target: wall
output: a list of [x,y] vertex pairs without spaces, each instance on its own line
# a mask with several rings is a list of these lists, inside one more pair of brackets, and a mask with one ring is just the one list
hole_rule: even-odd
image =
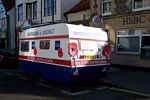
[[[90,18],[90,10],[86,10],[86,11],[77,12],[75,13],[71,13],[67,15],[68,19],[68,22],[71,22],[83,20],[89,20]],[[85,15],[85,18],[83,18],[83,15]]]

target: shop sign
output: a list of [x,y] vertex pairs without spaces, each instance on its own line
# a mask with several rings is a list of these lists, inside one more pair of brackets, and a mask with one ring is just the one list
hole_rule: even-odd
[[122,18],[122,22],[124,22],[121,24],[125,25],[138,24],[142,24],[146,22],[146,20],[145,16],[126,16]]
[[92,22],[94,25],[98,25],[102,23],[102,17],[98,16],[93,16],[92,21]]
[[150,23],[150,16],[147,16],[146,18],[149,23]]

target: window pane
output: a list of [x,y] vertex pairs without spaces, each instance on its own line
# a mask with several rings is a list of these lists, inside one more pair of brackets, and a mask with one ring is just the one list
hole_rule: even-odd
[[19,5],[18,6],[18,21],[23,21],[23,4]]
[[22,41],[21,44],[21,51],[26,52],[30,51],[29,50],[29,41]]
[[58,40],[59,41],[55,41],[55,50],[59,50],[57,49],[60,48],[60,41]]
[[142,36],[142,47],[145,46],[150,46],[150,37],[148,36]]
[[37,2],[34,2],[33,5],[33,19],[37,19]]
[[143,0],[134,0],[134,7],[135,9],[139,8],[143,8]]
[[56,13],[56,0],[44,0],[44,16],[51,16],[53,13],[53,9],[54,11],[54,16]]
[[107,13],[107,3],[104,3],[103,6],[103,13]]
[[118,51],[131,52],[138,52],[139,50],[139,37],[119,37],[118,40],[118,44],[117,45]]
[[48,0],[44,0],[44,16],[47,16],[48,9],[48,5],[47,4]]
[[51,0],[51,15],[56,15],[56,0]]
[[54,15],[56,15],[56,7],[57,9],[56,4],[57,6],[56,2],[57,4],[56,0],[54,0]]
[[35,47],[35,41],[32,41],[32,49],[36,48]]
[[26,3],[26,19],[32,19],[32,3],[28,3],[27,5]]
[[50,16],[50,15],[51,11],[50,13],[51,9],[51,0],[44,0],[44,16]]
[[103,13],[110,13],[111,12],[111,8],[112,4],[111,0],[103,0]]
[[40,49],[49,49],[50,47],[50,41],[48,40],[41,40],[40,43]]

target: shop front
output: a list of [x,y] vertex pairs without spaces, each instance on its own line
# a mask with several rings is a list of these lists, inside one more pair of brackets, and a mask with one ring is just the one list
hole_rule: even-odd
[[116,16],[113,20],[112,18],[113,23],[112,26],[114,27],[115,33],[115,43],[114,50],[115,52],[113,58],[113,62],[111,63],[116,64],[132,66],[146,67],[150,67],[150,61],[149,63],[150,57],[150,14],[142,12],[143,13],[138,13],[119,16],[118,17]]

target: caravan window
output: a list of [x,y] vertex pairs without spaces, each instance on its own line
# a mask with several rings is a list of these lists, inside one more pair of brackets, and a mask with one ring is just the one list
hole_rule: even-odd
[[55,50],[59,50],[57,49],[60,48],[60,41],[58,40],[56,41],[55,42]]
[[21,41],[21,51],[24,52],[28,52],[29,50],[29,41]]
[[35,47],[35,41],[32,41],[32,49],[36,48]]
[[50,40],[41,40],[40,43],[40,49],[49,49],[50,47]]

